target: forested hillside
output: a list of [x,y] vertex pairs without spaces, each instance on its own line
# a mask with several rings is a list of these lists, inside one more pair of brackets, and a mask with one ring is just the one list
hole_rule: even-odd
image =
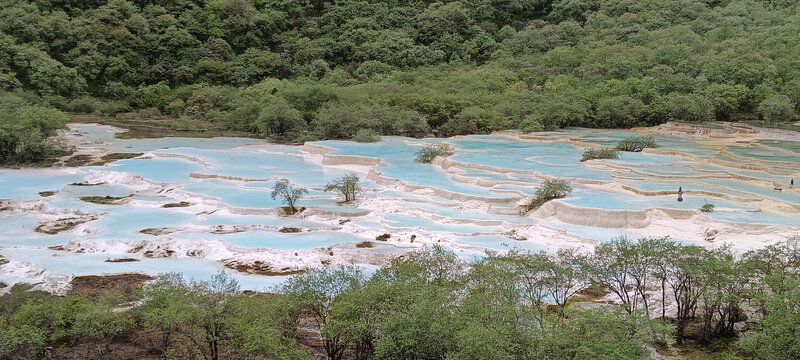
[[178,124],[204,121],[281,141],[352,137],[357,129],[371,129],[382,134],[423,135],[435,130],[444,135],[475,133],[512,128],[532,130],[569,126],[620,127],[655,124],[670,120],[697,121],[760,118],[770,122],[791,121],[800,107],[800,8],[794,0],[491,0],[433,1],[205,0],[7,0],[0,2],[0,87],[26,100],[72,112],[112,115],[124,112],[175,117]]

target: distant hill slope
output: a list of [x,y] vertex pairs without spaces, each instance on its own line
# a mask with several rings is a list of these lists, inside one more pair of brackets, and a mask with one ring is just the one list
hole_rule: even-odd
[[277,141],[299,141],[316,138],[351,138],[358,129],[370,128],[383,134],[424,135],[436,128],[441,135],[477,133],[510,128],[537,130],[567,126],[626,127],[655,124],[670,120],[701,121],[760,117],[771,122],[793,121],[800,106],[800,17],[796,0],[469,0],[446,2],[394,0],[387,1],[141,0],[129,1],[9,0],[0,2],[0,87],[24,98],[74,112],[110,115],[139,111],[142,118],[169,114],[179,127],[192,127],[194,121],[266,136]]

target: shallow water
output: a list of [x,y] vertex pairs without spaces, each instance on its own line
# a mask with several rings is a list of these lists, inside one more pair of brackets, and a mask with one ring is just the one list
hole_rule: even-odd
[[[358,207],[340,206],[336,194],[322,191],[326,183],[351,171],[345,166],[327,166],[298,146],[273,145],[256,139],[219,138],[205,139],[179,138],[116,140],[112,128],[80,123],[85,145],[121,152],[145,152],[144,157],[116,161],[107,165],[57,169],[0,169],[0,198],[26,202],[37,209],[31,213],[0,211],[0,253],[11,260],[26,261],[58,274],[71,275],[133,271],[152,273],[179,271],[202,280],[222,268],[221,262],[190,258],[149,259],[137,254],[125,254],[143,261],[128,263],[105,263],[120,253],[78,254],[46,249],[73,240],[155,241],[156,237],[139,232],[144,229],[165,227],[179,229],[166,235],[170,239],[189,242],[205,240],[223,241],[235,247],[255,249],[305,250],[338,246],[355,249],[354,243],[370,240],[382,233],[398,234],[389,242],[363,251],[378,254],[399,254],[429,242],[453,247],[462,258],[481,256],[480,249],[554,251],[561,247],[581,247],[581,243],[536,240],[516,241],[503,235],[508,229],[542,225],[595,242],[604,242],[621,235],[640,236],[636,229],[612,229],[564,223],[518,215],[517,207],[545,180],[552,177],[567,178],[573,183],[574,193],[561,201],[572,206],[616,210],[639,210],[651,208],[695,210],[707,203],[716,204],[717,211],[707,214],[713,219],[736,223],[800,226],[798,212],[759,209],[757,200],[766,199],[782,205],[784,209],[800,206],[800,192],[786,185],[777,192],[769,182],[787,185],[793,174],[800,174],[800,144],[786,141],[763,141],[728,147],[710,146],[688,137],[658,136],[659,150],[686,154],[625,153],[617,160],[581,163],[582,142],[610,145],[634,133],[622,130],[573,129],[537,134],[554,140],[526,140],[504,135],[480,135],[441,139],[412,139],[386,136],[380,143],[364,144],[345,141],[320,141],[313,144],[331,147],[331,154],[378,158],[385,166],[372,166],[384,179],[362,182],[365,192]],[[269,196],[273,185],[281,177],[310,190],[299,204],[316,212],[308,220],[277,215],[284,203]],[[436,144],[444,141],[456,148],[452,160],[460,163],[449,168],[412,161],[422,143]],[[70,216],[73,211],[93,212],[100,217],[56,236],[34,232],[41,221]],[[755,170],[738,169],[705,162],[711,158],[734,162],[748,162],[723,154],[724,149],[786,176]],[[622,184],[643,191],[676,191],[679,186],[687,192],[679,203],[675,195],[643,196],[617,188],[589,186],[583,183]],[[280,278],[235,274],[245,288],[257,289],[279,282]],[[81,196],[133,196],[121,205],[96,205],[79,200]],[[242,227],[237,232],[221,235],[204,230],[217,226]],[[283,227],[298,227],[303,232],[289,235],[275,231]],[[191,207],[161,208],[165,203],[190,202]],[[742,202],[691,192],[702,191],[729,196]],[[729,173],[763,180],[759,182],[734,179]],[[69,184],[104,181],[108,183],[92,186],[74,186]],[[42,197],[40,191],[58,191],[54,196]],[[409,243],[410,234],[418,234],[419,242]],[[784,161],[788,164],[772,164],[762,160]]]

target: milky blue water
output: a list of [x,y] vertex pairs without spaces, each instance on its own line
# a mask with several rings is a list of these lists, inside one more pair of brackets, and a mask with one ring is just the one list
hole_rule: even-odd
[[82,181],[83,176],[80,174],[70,174],[63,171],[47,169],[41,170],[34,169],[21,171],[17,170],[0,169],[0,198],[18,200],[28,200],[40,198],[39,192],[56,190],[60,189],[68,184]]
[[683,196],[683,202],[677,202],[677,195],[661,196],[657,196],[651,197],[632,194],[623,194],[610,190],[605,190],[589,188],[577,188],[569,198],[561,201],[571,205],[586,207],[606,209],[639,210],[649,207],[692,210],[698,209],[706,203],[711,203],[720,208],[757,210],[754,207],[735,202],[703,196],[697,196],[689,195]]
[[441,206],[426,203],[404,202],[398,202],[397,204],[403,207],[411,209],[426,209],[439,216],[463,220],[478,220],[501,221],[518,224],[534,224],[536,221],[528,217],[520,216],[498,215],[476,210],[467,209],[455,207]]
[[468,184],[453,182],[449,174],[438,167],[413,161],[415,152],[421,149],[420,146],[405,144],[406,139],[398,137],[383,137],[384,141],[377,143],[360,143],[340,141],[322,141],[317,144],[336,148],[331,154],[342,155],[349,155],[368,156],[378,158],[388,166],[375,168],[387,177],[402,180],[409,184],[435,188],[453,192],[490,198],[500,199],[506,197],[492,192],[489,189]]
[[534,252],[545,251],[551,250],[546,246],[526,241],[515,240],[505,236],[499,235],[477,235],[475,236],[462,236],[458,237],[457,242],[461,244],[472,245],[498,250],[510,250],[515,249]]
[[[83,253],[79,254],[43,249],[31,249],[5,248],[2,253],[8,259],[28,262],[49,270],[54,274],[79,276],[84,275],[97,275],[135,272],[155,275],[172,272],[181,273],[186,280],[206,281],[219,271],[224,271],[236,279],[242,289],[265,290],[284,281],[286,277],[278,277],[251,275],[243,274],[223,267],[215,261],[201,258],[149,258],[133,254],[93,253]],[[134,258],[141,260],[137,262],[110,263],[105,261],[119,257]]]
[[795,142],[787,141],[763,140],[759,142],[765,145],[779,148],[794,152],[800,155],[800,144]]
[[[458,256],[466,259],[484,256],[476,247],[494,250],[517,249],[535,251],[558,250],[533,241],[515,241],[502,234],[510,227],[523,227],[542,223],[532,217],[486,213],[486,208],[515,214],[523,198],[532,194],[546,178],[567,178],[575,190],[560,202],[587,208],[637,210],[656,208],[695,210],[710,202],[718,209],[706,216],[727,222],[800,226],[798,213],[761,210],[752,202],[738,202],[690,192],[705,191],[751,200],[768,199],[787,208],[800,206],[800,192],[788,186],[789,180],[800,176],[800,143],[781,141],[749,142],[726,148],[675,136],[656,136],[657,152],[622,153],[619,160],[579,161],[584,148],[577,141],[614,146],[621,139],[636,134],[625,130],[570,129],[534,135],[549,137],[567,137],[573,140],[523,140],[509,136],[481,135],[441,139],[413,139],[387,136],[379,143],[357,143],[346,141],[320,141],[315,143],[333,148],[331,154],[379,158],[385,166],[372,167],[386,178],[403,182],[396,185],[363,181],[362,205],[340,206],[338,194],[321,191],[328,182],[351,172],[347,167],[321,165],[318,157],[306,156],[301,146],[272,145],[257,139],[221,138],[204,139],[178,138],[116,140],[110,128],[87,124],[77,125],[91,146],[122,152],[145,152],[141,158],[121,160],[102,166],[89,166],[67,169],[0,169],[0,199],[26,201],[50,212],[50,220],[77,210],[93,212],[100,217],[81,226],[90,232],[71,231],[49,236],[33,231],[43,219],[34,213],[0,211],[0,254],[14,260],[29,261],[59,274],[90,274],[135,271],[150,273],[177,271],[202,280],[223,268],[220,262],[201,259],[149,259],[133,253],[141,262],[108,264],[105,260],[122,254],[76,254],[46,249],[76,239],[155,240],[154,236],[140,233],[144,228],[189,228],[165,236],[186,241],[216,240],[251,249],[305,250],[338,246],[353,248],[355,243],[374,239],[374,233],[404,233],[402,247],[396,247],[392,241],[366,251],[378,254],[399,254],[418,244],[405,243],[409,234],[425,231],[455,241]],[[322,215],[312,218],[277,216],[277,209],[285,204],[269,196],[276,180],[283,178],[309,191],[298,204]],[[420,143],[437,144],[444,141],[456,149],[451,159],[462,163],[448,172],[436,165],[414,162],[414,153],[422,148]],[[554,222],[546,224],[564,232],[603,242],[620,235],[638,236],[634,230],[602,228]],[[626,191],[583,185],[584,181],[624,184],[645,191],[688,191],[679,203],[675,195],[643,196]],[[776,175],[763,171],[732,168],[704,162],[703,156],[737,163],[748,162],[719,153],[724,150],[752,160],[750,164],[769,167]],[[104,172],[135,175],[155,185],[145,190],[138,179],[131,185],[109,176],[109,183],[95,186],[75,186],[70,183],[94,182]],[[101,205],[80,201],[81,196],[131,196],[131,204]],[[235,274],[245,288],[257,288],[280,282],[278,278]],[[161,209],[162,204],[186,200],[175,193],[187,194],[202,207]],[[222,235],[198,230],[220,225],[242,225],[246,231]],[[776,191],[771,184],[733,179],[729,173],[785,184],[783,191]],[[355,235],[342,230],[338,222],[345,219],[371,236]],[[453,173],[470,179],[490,181],[493,186],[453,181]],[[274,230],[283,227],[298,227],[302,233],[286,234]],[[702,159],[690,162],[691,157],[662,154],[657,151],[682,153]],[[58,191],[53,197],[40,197],[40,191]],[[484,200],[461,201],[460,193]],[[204,179],[191,174],[227,177]],[[783,161],[787,164],[771,164],[762,160]],[[387,200],[385,208],[374,203]],[[478,169],[487,166],[501,171]]]
[[800,157],[795,154],[790,154],[778,153],[772,150],[747,147],[729,147],[727,150],[736,155],[755,159],[771,161],[776,161],[800,163]]
[[[116,161],[110,166],[102,167],[107,170],[130,173],[144,177],[151,180],[160,182],[179,183],[187,182],[191,179],[189,175],[192,172],[199,172],[205,168],[199,163],[184,159],[155,157],[151,159],[129,159]],[[86,169],[96,168],[98,167],[89,167]]]
[[461,234],[471,234],[485,232],[495,232],[503,230],[498,226],[485,226],[465,224],[445,223],[441,223],[430,219],[400,214],[388,214],[384,216],[384,221],[389,227],[394,228],[414,229],[415,228],[431,231],[436,231]]
[[179,236],[190,239],[216,239],[221,240],[233,245],[250,248],[268,248],[285,250],[310,249],[332,246],[345,243],[361,242],[369,239],[346,233],[341,232],[323,231],[318,231],[295,233],[283,233],[276,231],[254,229],[249,231],[221,235],[204,233],[181,233]]

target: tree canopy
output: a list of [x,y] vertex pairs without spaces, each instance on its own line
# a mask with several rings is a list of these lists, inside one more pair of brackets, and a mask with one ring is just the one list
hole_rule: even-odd
[[670,120],[696,121],[760,118],[773,123],[793,120],[800,109],[800,69],[795,61],[800,51],[800,6],[794,1],[748,0],[668,0],[616,1],[528,0],[501,2],[472,0],[446,1],[405,1],[349,0],[332,2],[229,0],[199,1],[51,1],[11,0],[0,3],[0,87],[63,110],[110,115],[149,108],[171,116],[198,119],[282,141],[300,141],[316,138],[352,138],[358,130],[369,129],[380,134],[418,136],[437,128],[441,135],[475,133],[512,128],[535,130],[567,126],[622,127],[657,124]]

